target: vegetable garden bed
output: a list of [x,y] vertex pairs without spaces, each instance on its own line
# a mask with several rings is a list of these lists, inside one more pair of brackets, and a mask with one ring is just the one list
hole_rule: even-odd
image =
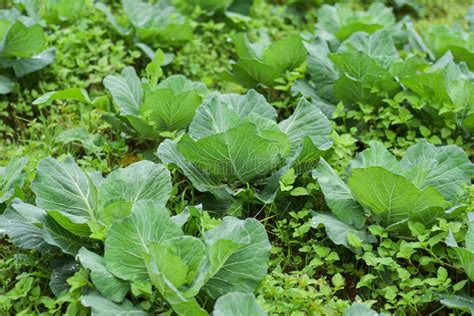
[[366,1],[170,0],[7,0],[0,4],[0,119],[0,315],[299,315],[458,315],[474,313],[474,148],[474,3],[468,1]]

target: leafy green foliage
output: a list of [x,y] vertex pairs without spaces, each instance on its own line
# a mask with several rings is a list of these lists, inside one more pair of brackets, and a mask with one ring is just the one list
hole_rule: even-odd
[[0,203],[4,203],[10,199],[14,196],[16,191],[21,189],[23,185],[25,176],[23,170],[27,162],[27,158],[18,158],[13,160],[5,167],[0,167]]
[[[153,60],[147,67],[147,78],[140,79],[132,67],[126,67],[119,76],[110,75],[104,78],[104,86],[111,93],[113,101],[116,107],[116,112],[104,114],[103,119],[118,129],[131,135],[146,139],[157,139],[169,132],[185,129],[193,119],[195,111],[207,93],[207,88],[201,83],[191,81],[180,75],[175,75],[167,78],[158,84],[158,80],[162,75],[161,65],[164,61],[164,54],[158,50]],[[91,101],[86,91],[78,88],[69,88],[64,90],[48,92],[36,100],[35,105],[58,99],[64,100],[71,99],[87,104],[96,105],[102,102],[101,98]]]
[[[468,36],[462,28],[454,29],[446,27],[423,33],[423,37],[416,32],[410,21],[388,22],[394,18],[389,9],[376,17],[386,21],[373,30],[366,25],[360,30],[354,27],[349,35],[336,41],[339,26],[329,27],[342,24],[329,23],[330,19],[340,18],[343,25],[346,18],[350,21],[360,13],[338,4],[332,7],[326,6],[321,9],[329,21],[321,20],[318,25],[324,30],[305,44],[308,54],[308,68],[311,81],[297,81],[292,90],[310,98],[331,117],[337,119],[342,119],[351,131],[359,133],[361,138],[368,143],[373,139],[392,140],[396,137],[411,144],[417,134],[428,138],[433,132],[432,141],[440,144],[447,135],[457,135],[468,139],[471,132],[472,109],[470,73],[469,67],[470,57],[465,54],[460,57],[459,49],[434,46],[450,41],[438,39],[443,35],[462,45],[462,40],[456,40],[456,35],[467,40]],[[406,54],[402,54],[396,49],[404,45]],[[365,124],[356,124],[360,120],[364,120]],[[344,106],[340,104],[334,107],[337,102],[343,102]],[[384,6],[379,3],[371,7]],[[386,130],[381,133],[378,129]]]
[[254,1],[252,0],[239,1],[233,0],[196,0],[186,1],[180,0],[175,2],[178,7],[183,11],[189,13],[197,10],[196,7],[204,14],[208,15],[212,15],[220,13],[224,13],[226,15],[230,18],[234,17],[237,15],[247,15]]
[[321,34],[322,37],[328,40],[336,39],[342,41],[346,39],[355,32],[366,32],[370,34],[379,29],[383,28],[387,28],[395,24],[395,17],[391,9],[380,3],[373,3],[367,11],[359,11],[355,12],[347,5],[341,4],[337,4],[333,6],[325,5],[318,11],[319,20],[316,26],[316,31]]
[[[0,15],[2,93],[11,92],[0,100],[0,165],[0,315],[40,314],[65,315],[114,314],[213,315],[313,315],[461,314],[472,312],[472,266],[473,158],[472,41],[473,9],[468,1],[384,1],[373,4],[365,2],[303,1],[132,1],[8,0]],[[53,51],[45,47],[56,47],[54,63],[17,80],[13,78],[43,65]]]
[[43,1],[35,0],[17,0],[18,3],[22,4],[28,16],[37,20],[43,20],[49,24],[59,24],[67,22],[71,22],[74,18],[81,17],[90,12],[89,10],[92,6],[92,2],[88,0],[75,1],[67,0],[47,0]]
[[21,252],[6,243],[2,243],[1,248],[2,258],[0,258],[0,268],[2,272],[0,279],[2,286],[0,293],[0,299],[1,303],[0,312],[7,315],[15,313],[35,313],[42,312],[57,313],[66,307],[66,301],[55,300],[48,288],[47,279],[45,275],[50,267],[44,263],[38,255],[31,253]]
[[266,315],[262,309],[260,308],[252,295],[236,292],[230,293],[223,296],[218,299],[214,308],[213,315],[219,316],[220,315],[227,315],[230,313],[233,315],[242,315],[240,316],[249,315]]
[[423,34],[424,39],[428,47],[434,54],[437,58],[441,58],[448,50],[452,53],[456,62],[465,62],[471,70],[474,68],[474,59],[472,43],[472,37],[473,36],[472,30],[467,32],[459,25],[454,27],[450,27],[446,25],[436,25],[433,26]]
[[159,42],[163,45],[179,45],[193,38],[193,29],[189,20],[178,12],[174,6],[168,1],[160,1],[155,4],[140,0],[122,0],[121,4],[124,12],[127,16],[128,20],[128,24],[125,28],[117,22],[109,8],[105,5],[101,3],[96,4],[96,8],[102,11],[118,33],[124,36],[131,37],[138,42],[148,44]]
[[[320,219],[321,215],[316,216],[313,220],[313,225],[324,224],[330,237],[338,244],[347,244],[345,240],[351,232],[349,224],[359,228],[363,222],[364,215],[387,229],[402,232],[407,221],[419,222],[426,226],[430,226],[439,218],[445,217],[454,210],[463,207],[467,197],[466,187],[471,184],[471,178],[474,171],[472,164],[462,150],[452,145],[437,148],[425,141],[420,141],[415,145],[410,147],[400,162],[387,151],[381,143],[373,143],[371,147],[362,152],[350,163],[347,174],[347,185],[343,182],[324,160],[313,174],[323,186],[330,179],[334,179],[334,184],[323,189],[323,193],[328,201],[328,205],[342,223],[327,219]],[[340,230],[335,230],[337,226],[341,226]],[[345,224],[348,228],[343,230]]]
[[170,141],[161,144],[157,153],[164,162],[176,164],[199,190],[212,192],[217,196],[237,194],[233,190],[253,180],[262,179],[265,187],[260,193],[258,189],[252,190],[263,203],[270,203],[275,197],[279,187],[275,185],[286,170],[292,167],[307,170],[316,165],[319,158],[331,145],[329,138],[330,127],[326,118],[317,107],[302,99],[292,116],[278,124],[275,122],[276,112],[266,101],[264,97],[251,90],[246,95],[228,94],[210,94],[197,110],[196,115],[190,126],[189,133],[185,135],[175,144]]
[[[3,230],[16,246],[41,251],[52,251],[56,247],[66,254],[76,255],[82,266],[89,270],[92,283],[104,298],[85,296],[82,304],[100,310],[105,303],[120,309],[132,306],[123,300],[134,284],[153,284],[166,302],[177,312],[191,309],[207,314],[194,298],[202,291],[214,299],[231,292],[252,293],[266,273],[270,246],[264,227],[254,219],[241,220],[226,216],[219,225],[202,233],[202,240],[184,234],[180,226],[164,206],[169,198],[171,187],[169,172],[161,166],[148,161],[142,161],[112,172],[105,179],[97,172],[84,173],[70,156],[63,163],[48,157],[40,162],[32,188],[36,196],[36,206],[15,200],[2,216]],[[104,240],[104,257],[86,248],[95,249],[93,239]],[[59,294],[65,289],[52,284],[52,289]]]
[[[54,59],[55,53],[54,49],[44,50],[46,47],[46,37],[42,27],[32,19],[22,15],[18,10],[14,9],[4,10],[0,13],[0,36],[1,40],[0,51],[0,68],[4,69],[8,68],[12,68],[16,77],[22,77],[28,74],[41,69],[50,64]],[[16,82],[9,77],[2,74],[0,76],[0,94],[6,94],[12,92]]]
[[234,81],[247,87],[254,87],[260,84],[272,87],[277,84],[276,80],[284,75],[286,70],[291,70],[301,65],[306,60],[306,56],[303,44],[300,37],[295,35],[291,35],[286,38],[271,43],[267,33],[261,32],[260,37],[256,43],[251,42],[246,34],[239,34],[235,36],[234,40],[238,57],[238,61],[232,65],[232,73],[229,77]]

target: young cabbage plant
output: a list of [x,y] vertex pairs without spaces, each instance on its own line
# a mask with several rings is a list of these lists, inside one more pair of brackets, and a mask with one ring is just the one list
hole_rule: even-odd
[[[206,309],[200,305],[202,300],[215,300],[231,292],[252,293],[266,274],[270,245],[264,226],[254,219],[241,220],[231,217],[224,217],[217,226],[202,233],[200,238],[185,235],[182,229],[187,220],[187,216],[171,216],[165,205],[171,193],[171,181],[169,173],[163,166],[147,161],[142,161],[114,171],[104,178],[98,173],[84,173],[70,156],[62,162],[47,157],[40,162],[32,188],[36,197],[35,206],[15,199],[1,217],[2,230],[17,247],[45,252],[61,250],[64,254],[75,256],[82,266],[90,271],[91,283],[99,301],[129,308],[131,303],[125,299],[133,285],[154,285],[161,296],[177,314],[186,315],[187,311],[207,316]],[[54,270],[51,287],[58,295],[67,289],[66,279],[77,271],[76,263],[66,260],[63,266]],[[87,295],[85,305],[101,309],[101,303],[87,302]],[[103,257],[100,245],[103,240],[104,246]]]
[[[117,277],[132,283],[152,283],[162,297],[178,315],[207,315],[206,309],[199,303],[208,299],[215,300],[224,295],[233,292],[252,293],[267,273],[270,244],[263,225],[254,219],[241,220],[231,217],[224,217],[219,225],[203,234],[201,238],[185,235],[178,224],[174,222],[166,208],[151,201],[142,201],[134,205],[131,216],[114,222],[107,234],[103,259],[108,270]],[[110,299],[109,292],[100,293]],[[124,249],[128,250],[124,257]],[[111,290],[110,295],[114,294]]]
[[[43,68],[53,62],[55,56],[55,52],[54,48],[45,50],[46,46],[46,37],[42,27],[33,19],[23,15],[16,9],[0,10],[0,37],[1,41],[0,48],[0,94],[7,94],[11,92],[15,89],[16,83],[15,77],[19,78]],[[12,72],[6,70],[12,68]]]
[[97,2],[95,7],[106,15],[107,19],[119,34],[129,38],[146,52],[151,49],[147,45],[154,46],[159,45],[160,48],[172,46],[179,46],[189,41],[193,38],[193,28],[188,18],[182,15],[170,1],[166,0],[157,1],[153,4],[148,1],[140,0],[121,0],[122,8],[128,19],[126,26],[120,25],[116,20],[110,9],[103,3]]
[[310,80],[297,80],[292,87],[293,94],[300,93],[305,97],[310,98],[327,114],[331,116],[335,109],[334,105],[341,101],[348,105],[361,103],[381,105],[383,100],[401,90],[397,77],[405,72],[412,73],[427,66],[422,57],[411,57],[401,61],[397,49],[413,50],[425,52],[431,60],[435,58],[413,26],[412,22],[408,17],[397,22],[391,8],[386,7],[380,3],[374,3],[365,11],[353,11],[348,4],[323,5],[319,12],[319,18],[316,27],[316,36],[312,38],[307,37],[304,44],[308,53],[308,72]]
[[311,221],[314,228],[323,223],[329,237],[337,244],[348,246],[347,235],[351,233],[356,234],[362,240],[369,241],[370,237],[365,230],[367,224],[376,223],[391,231],[402,235],[406,233],[408,221],[417,222],[429,227],[439,218],[454,216],[465,210],[468,197],[466,188],[471,185],[471,178],[474,173],[474,167],[464,151],[455,145],[436,147],[422,140],[408,149],[400,162],[379,142],[373,142],[370,148],[360,153],[350,163],[347,169],[345,180],[342,180],[323,158],[313,173],[313,177],[318,180],[327,204],[333,214],[316,214]]
[[336,48],[330,48],[330,43],[318,36],[312,41],[304,44],[308,52],[308,71],[310,80],[297,80],[292,87],[293,94],[299,93],[313,102],[327,115],[331,117],[336,109],[335,104],[342,103],[349,109],[360,106],[367,105],[379,107],[386,106],[386,102],[403,90],[399,82],[401,78],[414,74],[418,71],[425,69],[429,64],[420,57],[411,57],[404,60],[400,58],[394,39],[389,31],[382,29],[370,34],[363,32],[354,33]]
[[435,124],[440,121],[445,123],[449,128],[454,129],[457,127],[465,131],[471,136],[474,132],[474,89],[473,74],[464,62],[456,64],[452,53],[448,51],[445,55],[429,68],[427,72],[421,73],[414,73],[401,78],[401,82],[416,98],[411,98],[418,106],[422,107],[424,116],[430,118]]
[[349,109],[366,105],[381,107],[395,106],[408,116],[441,128],[446,127],[452,130],[458,129],[469,136],[474,130],[474,99],[472,85],[472,75],[465,63],[456,64],[451,53],[447,53],[433,65],[419,56],[413,56],[403,59],[399,55],[393,38],[389,31],[382,29],[370,35],[363,32],[356,32],[340,44],[336,52],[332,53],[326,41],[319,37],[311,43],[305,43],[308,54],[308,69],[311,79],[307,81],[297,81],[292,88],[294,93],[299,93],[309,98],[330,117],[335,109],[334,104],[341,102]]
[[82,246],[91,244],[94,239],[103,240],[107,231],[114,220],[129,215],[133,204],[142,199],[152,200],[163,205],[167,203],[171,190],[171,179],[169,173],[163,166],[147,161],[137,162],[125,168],[115,170],[104,179],[101,174],[96,172],[88,173],[82,171],[70,155],[63,162],[50,158],[44,158],[39,164],[35,178],[32,184],[32,189],[36,197],[34,205],[15,200],[9,206],[2,216],[5,232],[9,237],[13,244],[21,248],[41,250],[46,249],[59,249],[66,254],[75,255]]
[[[426,45],[432,52],[436,58],[440,58],[449,51],[451,52],[456,62],[465,62],[472,71],[474,71],[474,31],[472,27],[473,23],[472,19],[469,18],[469,12],[465,19],[468,21],[469,27],[466,31],[460,22],[453,26],[443,25],[432,25],[427,31],[423,33],[423,38]],[[471,13],[472,11],[472,5],[471,7]]]
[[335,104],[341,101],[349,106],[356,103],[381,104],[383,99],[394,96],[394,94],[402,89],[396,80],[395,74],[390,71],[390,66],[396,62],[401,61],[393,39],[389,32],[385,30],[380,30],[370,35],[364,32],[358,32],[353,34],[339,46],[333,54],[327,41],[318,36],[312,43],[304,43],[308,53],[308,71],[312,80],[308,82],[297,82],[293,90],[316,100],[320,99],[329,104]]
[[331,50],[335,52],[342,43],[356,33],[364,33],[370,35],[381,30],[385,30],[389,32],[395,41],[397,48],[408,51],[412,49],[426,53],[431,60],[435,58],[433,54],[426,45],[416,30],[410,17],[406,16],[397,21],[392,9],[379,2],[373,2],[366,11],[354,11],[350,4],[346,4],[338,3],[334,5],[324,5],[319,9],[318,16],[318,22],[315,27],[315,33],[316,37],[327,43]]
[[277,111],[257,92],[250,90],[246,95],[211,93],[197,109],[188,131],[177,141],[166,140],[158,147],[158,155],[163,162],[176,164],[183,174],[188,177],[196,189],[202,192],[210,192],[219,198],[237,195],[248,188],[262,203],[270,203],[274,199],[279,187],[279,179],[289,168],[293,168],[298,172],[310,171],[317,163],[320,157],[327,153],[332,144],[329,139],[330,125],[328,120],[317,107],[303,99],[298,104],[293,115],[277,124]]
[[24,8],[29,17],[30,17],[41,23],[54,24],[61,24],[73,22],[87,14],[88,14],[93,7],[93,0],[17,0],[14,2],[21,4]]
[[247,16],[253,4],[254,0],[176,0],[174,3],[181,11],[190,14],[198,7],[203,11],[202,13],[209,16],[220,14],[224,14],[226,16],[231,18],[241,16]]
[[[186,129],[194,117],[196,109],[201,103],[203,98],[207,93],[207,88],[203,83],[191,81],[181,75],[173,75],[156,84],[157,78],[150,74],[151,80],[140,79],[132,67],[125,67],[120,76],[110,75],[104,79],[104,85],[111,94],[117,111],[116,116],[108,115],[104,117],[108,122],[117,127],[126,125],[125,131],[133,130],[138,137],[155,140],[161,138],[164,133]],[[163,58],[158,64],[162,64]]]
[[[201,104],[204,97],[207,93],[207,88],[203,83],[191,81],[181,75],[173,75],[157,83],[163,74],[161,67],[165,60],[165,54],[159,49],[155,54],[153,60],[146,66],[146,77],[140,79],[133,67],[125,67],[120,75],[109,75],[103,81],[105,88],[110,92],[115,108],[101,117],[114,127],[132,137],[156,141],[173,133],[187,128],[194,116],[197,107]],[[103,107],[104,97],[98,97],[92,101],[86,90],[75,88],[70,88],[65,90],[49,92],[38,98],[32,103],[39,104],[59,99],[66,100],[76,100],[83,103]]]
[[296,35],[290,35],[283,39],[278,40],[272,43],[267,35],[264,31],[260,31],[258,41],[254,43],[250,41],[247,34],[241,33],[234,37],[238,58],[237,62],[232,64],[232,72],[226,74],[227,78],[247,87],[255,87],[259,84],[272,87],[278,84],[278,79],[284,77],[286,71],[295,69],[306,61],[306,52],[300,37]]

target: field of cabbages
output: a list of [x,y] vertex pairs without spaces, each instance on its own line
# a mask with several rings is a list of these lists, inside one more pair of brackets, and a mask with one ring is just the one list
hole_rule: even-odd
[[387,0],[383,1],[291,0],[0,0],[0,315],[127,315],[244,316],[280,315],[301,316],[326,315],[461,315],[474,313],[474,2],[470,0]]

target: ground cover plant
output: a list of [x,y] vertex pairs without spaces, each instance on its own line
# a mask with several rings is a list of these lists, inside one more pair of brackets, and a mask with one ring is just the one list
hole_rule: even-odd
[[474,313],[474,163],[474,4],[469,1],[315,1],[95,0],[7,0],[0,3],[0,297],[0,315],[406,315],[461,315]]

